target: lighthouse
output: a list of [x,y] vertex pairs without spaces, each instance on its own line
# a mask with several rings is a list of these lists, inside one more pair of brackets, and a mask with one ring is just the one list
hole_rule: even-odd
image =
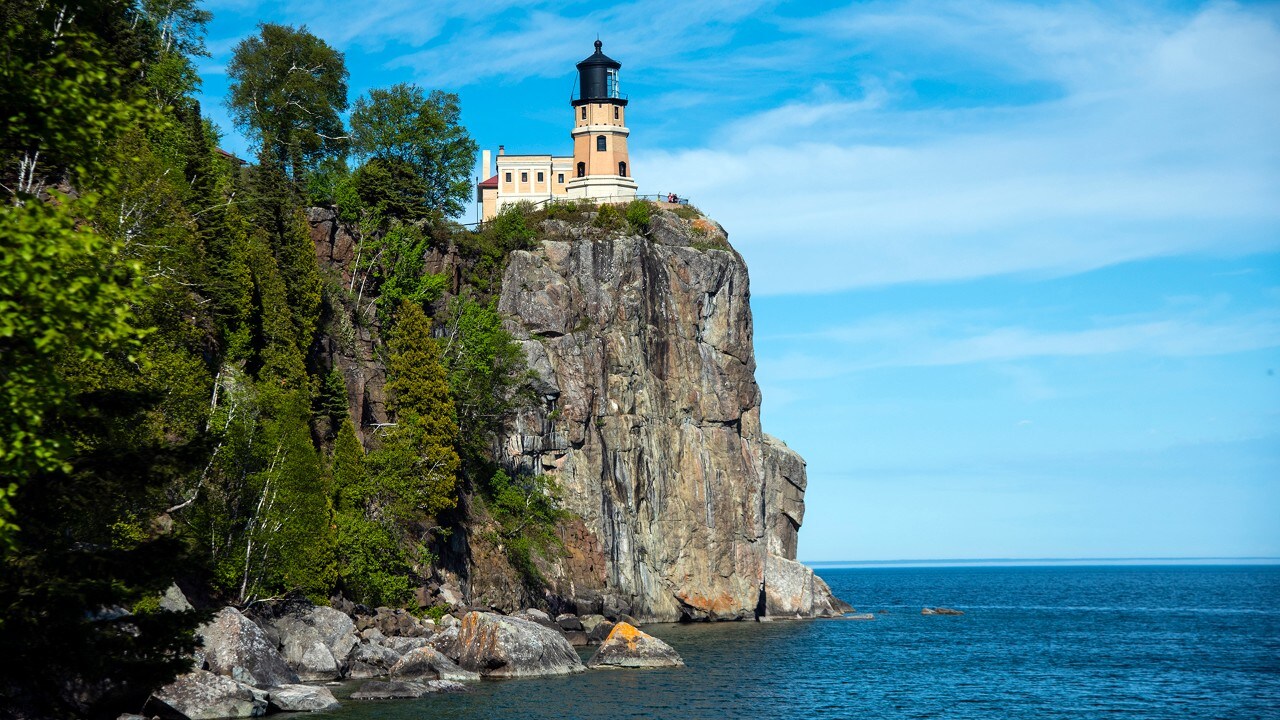
[[505,206],[519,202],[528,202],[539,208],[555,200],[582,199],[598,203],[625,203],[635,198],[638,187],[632,176],[628,147],[629,130],[625,124],[628,99],[620,92],[619,77],[620,63],[604,54],[601,41],[596,39],[593,54],[577,64],[578,81],[570,102],[573,112],[572,138],[573,155],[507,153],[504,146],[498,146],[495,174],[491,165],[493,157],[488,149],[482,152],[482,180],[477,187],[477,200],[484,220],[490,219]]
[[625,121],[628,99],[620,92],[619,77],[620,63],[603,54],[601,41],[596,39],[594,54],[577,64],[579,82],[577,97],[570,101],[574,111],[574,125],[571,135],[574,143],[573,176],[565,188],[569,197],[617,201],[628,201],[636,196],[637,185],[631,176],[627,142],[629,134]]

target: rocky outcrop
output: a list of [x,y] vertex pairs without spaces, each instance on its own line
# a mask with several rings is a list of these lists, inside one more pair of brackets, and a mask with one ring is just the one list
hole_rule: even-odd
[[264,620],[263,624],[268,636],[276,642],[285,661],[303,680],[329,680],[341,677],[349,654],[357,642],[354,623],[349,616],[334,608],[312,606],[295,609],[280,616]]
[[806,566],[796,561],[772,555],[766,562],[765,575],[766,598],[765,615],[772,618],[834,616],[852,610],[850,606],[833,596],[825,582]]
[[268,700],[269,708],[274,711],[293,712],[312,712],[333,710],[338,708],[339,704],[328,688],[316,686],[298,684],[271,688],[268,692]]
[[[498,306],[522,345],[542,403],[515,418],[497,450],[500,463],[519,472],[552,474],[560,482],[566,507],[578,518],[563,529],[567,553],[544,571],[558,604],[580,612],[625,613],[646,620],[749,618],[774,609],[788,617],[828,614],[840,608],[823,582],[801,565],[786,565],[783,575],[772,570],[775,560],[793,561],[804,512],[805,462],[782,442],[763,433],[760,423],[760,392],[756,383],[747,269],[718,226],[702,218],[689,222],[657,210],[646,237],[553,220],[544,221],[541,247],[510,254]],[[472,597],[510,602],[481,569],[472,579]]]
[[390,670],[390,675],[397,679],[419,679],[423,678],[456,681],[477,681],[481,678],[478,672],[464,669],[436,649],[429,647],[422,647],[406,653]]
[[668,644],[637,629],[628,623],[620,622],[613,629],[608,637],[587,662],[588,668],[607,667],[630,668],[642,668],[684,666],[684,662],[677,652]]
[[485,612],[470,612],[463,619],[458,631],[456,642],[441,650],[447,655],[453,651],[460,666],[488,677],[524,677],[565,674],[584,671],[584,667],[576,652],[560,632],[532,621]]
[[368,681],[349,697],[354,700],[369,700],[418,698],[438,692],[464,692],[467,688],[460,683],[444,680],[433,680],[424,682],[404,681]]
[[148,705],[149,712],[170,720],[211,720],[219,718],[237,718],[261,716],[267,712],[267,702],[265,694],[241,682],[204,670],[198,670],[180,677],[154,694]]
[[256,624],[230,606],[219,611],[211,622],[198,628],[197,635],[202,638],[203,648],[196,656],[209,671],[255,687],[267,687],[299,683],[299,677],[288,665],[266,633]]

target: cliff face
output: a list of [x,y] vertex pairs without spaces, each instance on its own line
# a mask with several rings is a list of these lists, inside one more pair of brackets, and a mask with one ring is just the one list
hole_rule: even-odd
[[[549,567],[550,592],[581,607],[615,607],[646,620],[727,619],[757,615],[797,617],[830,614],[847,609],[810,570],[795,561],[797,533],[804,516],[805,462],[782,442],[761,432],[760,392],[756,383],[747,269],[718,226],[702,218],[689,221],[657,210],[647,237],[553,220],[544,221],[541,248],[513,253],[506,268],[499,305],[511,332],[522,342],[543,403],[517,417],[497,449],[499,463],[525,471],[555,475],[562,489],[565,507],[581,518],[564,531],[568,556]],[[471,593],[477,602],[499,599],[503,590],[481,571],[472,576]]]

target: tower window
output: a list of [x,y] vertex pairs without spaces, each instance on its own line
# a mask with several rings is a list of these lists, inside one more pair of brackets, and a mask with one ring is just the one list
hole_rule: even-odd
[[577,177],[585,177],[585,162],[577,162]]
[[598,135],[596,139],[596,151],[606,151],[606,136],[602,135]]
[[557,176],[557,183],[562,184],[565,182],[564,175],[563,173],[559,173]]
[[619,162],[618,166],[619,170],[619,175],[625,177],[627,176],[627,167],[626,162]]
[[506,172],[504,177],[504,181],[507,183],[511,183],[512,181],[512,173],[510,172]]
[[620,116],[620,109],[617,105],[614,108],[614,118],[619,120]]
[[544,173],[540,171],[536,175],[536,179],[539,183],[543,182],[545,178]]
[[581,118],[586,120],[587,116],[587,108],[585,105],[581,107]]
[[528,181],[528,173],[526,172],[521,172],[521,183],[527,183]]

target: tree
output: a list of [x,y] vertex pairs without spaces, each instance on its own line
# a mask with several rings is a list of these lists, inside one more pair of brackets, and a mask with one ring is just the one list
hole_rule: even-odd
[[394,169],[396,160],[410,167],[421,182],[421,202],[445,216],[460,215],[471,191],[470,176],[478,146],[459,122],[460,108],[458,95],[436,90],[427,95],[416,85],[398,84],[388,89],[374,89],[354,103],[351,119],[351,148],[362,159],[383,161]]
[[227,71],[231,81],[227,104],[236,126],[259,144],[276,163],[295,179],[300,179],[326,157],[343,155],[345,137],[339,113],[347,109],[347,71],[343,55],[305,29],[263,22],[259,27],[259,35],[242,40],[236,47]]
[[419,305],[405,301],[397,314],[389,347],[387,391],[390,395],[388,406],[395,414],[397,426],[387,437],[382,447],[368,458],[372,475],[387,488],[395,501],[389,504],[391,513],[403,519],[433,515],[456,505],[456,475],[460,462],[454,446],[458,438],[458,428],[446,373],[437,342],[430,336],[431,322]]
[[456,406],[462,448],[470,460],[479,457],[487,446],[487,442],[500,428],[511,412],[529,400],[528,377],[524,353],[511,335],[504,328],[495,303],[483,306],[468,295],[454,297],[449,306],[443,360],[447,368],[450,390]]

